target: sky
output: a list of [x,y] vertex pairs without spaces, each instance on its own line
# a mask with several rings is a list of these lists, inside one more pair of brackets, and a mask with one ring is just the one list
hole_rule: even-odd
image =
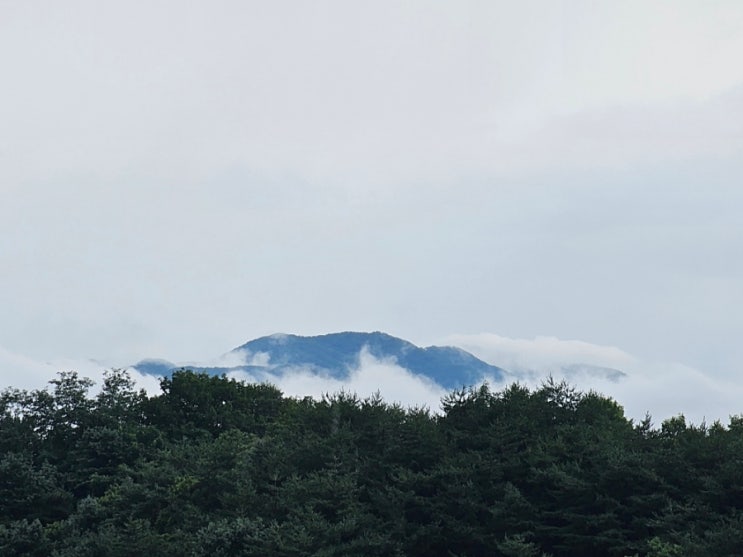
[[[737,1],[558,1],[258,2],[225,0],[121,2],[0,0],[0,376],[5,384],[31,384],[60,366],[87,369],[128,365],[146,357],[203,362],[256,337],[277,332],[315,334],[347,330],[381,330],[423,345],[457,342],[477,354],[549,368],[565,354],[544,346],[594,347],[596,365],[609,365],[619,353],[626,368],[658,388],[641,399],[669,398],[680,407],[696,404],[699,415],[735,407],[726,394],[743,366],[743,186],[743,5]],[[711,398],[699,407],[699,392]]]

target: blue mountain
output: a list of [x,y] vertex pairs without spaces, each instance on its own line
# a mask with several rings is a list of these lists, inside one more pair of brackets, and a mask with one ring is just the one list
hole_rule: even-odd
[[168,375],[173,369],[181,369],[175,364],[166,360],[152,358],[154,359],[146,359],[142,360],[133,366],[135,368],[141,373],[152,375]]
[[493,366],[458,348],[433,346],[422,348],[402,339],[380,332],[365,333],[361,332],[343,332],[316,336],[305,337],[295,335],[277,334],[252,340],[232,351],[242,353],[248,358],[258,355],[268,356],[271,367],[286,368],[307,367],[327,373],[338,378],[346,377],[349,371],[357,366],[360,352],[365,350],[377,359],[390,360],[416,374],[424,376],[447,388],[473,384],[486,375],[502,380],[505,372],[500,368]]
[[[310,337],[287,334],[276,334],[252,340],[236,348],[226,355],[226,361],[243,360],[245,364],[232,367],[189,367],[192,369],[217,374],[240,370],[259,376],[263,374],[278,375],[299,368],[342,379],[358,366],[360,353],[364,350],[377,359],[391,361],[415,374],[423,376],[448,389],[474,384],[486,376],[502,381],[507,371],[491,365],[456,347],[442,346],[419,347],[405,340],[380,332],[342,332]],[[149,360],[135,366],[138,370],[163,375],[167,362]]]

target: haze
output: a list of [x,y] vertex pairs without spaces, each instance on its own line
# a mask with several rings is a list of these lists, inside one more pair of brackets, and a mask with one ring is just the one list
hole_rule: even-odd
[[[689,370],[722,397],[743,362],[743,262],[743,187],[743,7],[738,1],[490,2],[113,2],[0,2],[0,256],[0,351],[4,384],[22,383],[29,369],[49,369],[92,358],[96,365],[128,365],[147,356],[181,361],[209,359],[257,336],[278,332],[314,334],[346,330],[380,330],[423,344],[456,342],[483,355],[518,348],[518,358],[549,364],[542,338],[564,347],[596,347],[596,365],[608,365],[617,354],[628,354],[632,369],[660,386],[689,387],[677,400],[680,412],[698,390],[675,370]],[[721,401],[712,399],[700,413],[709,416]]]

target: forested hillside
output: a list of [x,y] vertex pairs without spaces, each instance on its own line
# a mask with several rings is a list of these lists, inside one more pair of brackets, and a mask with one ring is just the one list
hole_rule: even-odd
[[270,385],[243,384],[227,378],[180,370],[162,381],[160,395],[150,397],[136,389],[125,371],[107,371],[102,389],[90,396],[91,381],[71,372],[60,374],[47,390],[27,392],[7,388],[0,396],[0,555],[73,557],[114,556],[312,556],[539,557],[662,556],[719,557],[743,555],[743,419],[732,417],[729,424],[690,425],[680,416],[655,427],[649,420],[633,424],[613,400],[549,381],[534,391],[517,384],[496,393],[487,387],[453,392],[443,400],[441,414],[387,404],[379,398],[361,400],[350,394],[336,394],[321,400],[289,398]]

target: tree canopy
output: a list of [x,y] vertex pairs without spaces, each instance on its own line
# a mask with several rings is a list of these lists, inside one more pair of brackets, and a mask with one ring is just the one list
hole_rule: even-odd
[[567,384],[548,380],[535,390],[516,384],[495,392],[486,385],[454,391],[442,400],[440,413],[387,403],[378,396],[363,399],[346,392],[318,399],[285,397],[276,387],[181,370],[161,380],[161,393],[152,397],[137,389],[125,370],[109,370],[98,393],[91,394],[92,381],[73,372],[60,373],[46,389],[30,391],[9,388],[0,393],[0,555],[73,557],[159,555],[286,557],[290,556],[563,557],[740,556],[743,545],[743,417],[731,417],[729,424],[688,424],[682,414],[654,427],[649,417],[638,424],[626,418],[618,402],[595,392],[584,393]]

